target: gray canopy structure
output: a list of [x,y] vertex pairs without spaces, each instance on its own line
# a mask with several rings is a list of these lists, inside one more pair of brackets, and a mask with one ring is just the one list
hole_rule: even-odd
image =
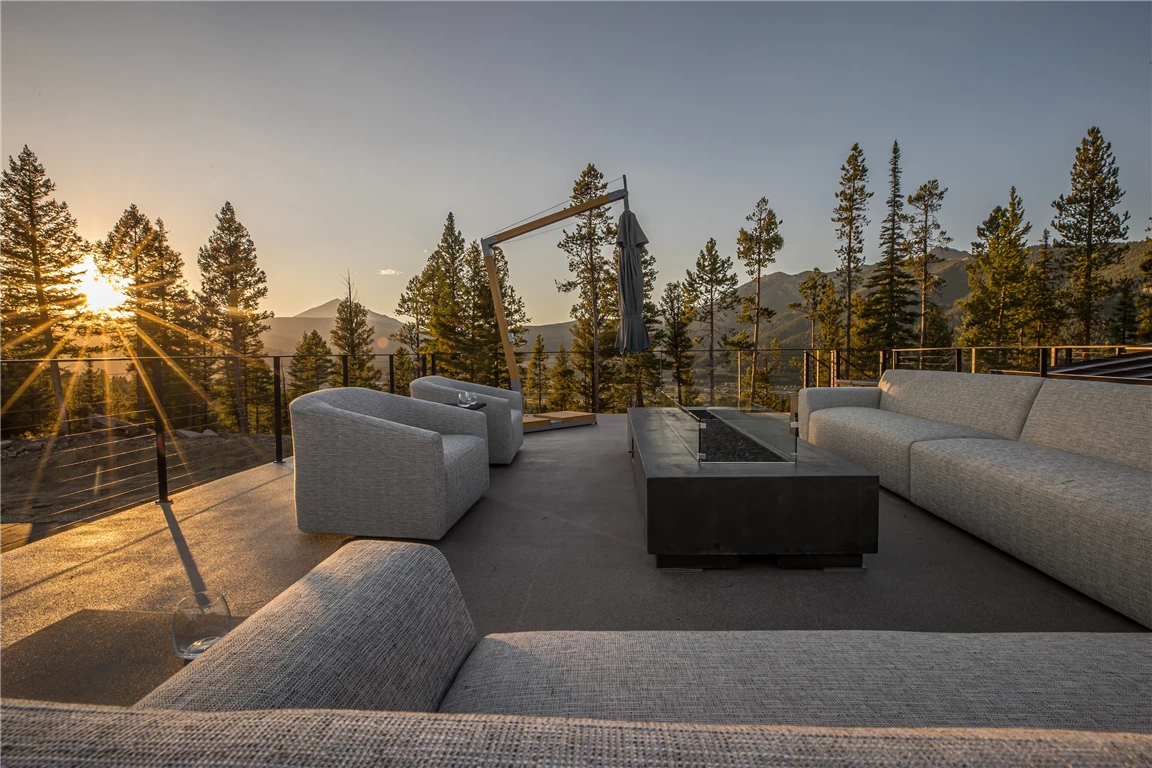
[[[501,294],[493,251],[494,246],[580,214],[622,200],[625,204],[625,211],[620,220],[622,230],[627,223],[634,252],[629,263],[635,262],[635,270],[628,266],[626,279],[624,268],[628,249],[620,239],[621,249],[620,277],[618,286],[621,310],[621,338],[638,346],[626,346],[627,353],[649,348],[650,342],[642,317],[643,299],[643,274],[640,265],[639,248],[648,242],[628,204],[627,181],[625,176],[622,190],[614,190],[587,201],[563,209],[482,239],[481,245],[510,381],[511,390],[523,392],[514,351],[514,340],[509,330]],[[631,316],[634,307],[636,316],[625,323],[625,307]]]

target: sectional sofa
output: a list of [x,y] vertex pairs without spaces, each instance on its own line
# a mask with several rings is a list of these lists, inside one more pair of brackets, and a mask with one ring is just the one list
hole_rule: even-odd
[[1152,634],[962,634],[854,631],[740,632],[533,632],[491,635],[480,640],[447,563],[438,551],[425,545],[358,540],[348,544],[132,708],[84,707],[11,700],[4,702],[0,749],[5,766],[337,766],[370,765],[746,766],[879,765],[1001,766],[1146,766],[1152,760]]
[[875,388],[809,388],[800,392],[798,412],[800,437],[878,473],[881,485],[1144,625],[1152,628],[1152,387],[1001,375],[889,370]]

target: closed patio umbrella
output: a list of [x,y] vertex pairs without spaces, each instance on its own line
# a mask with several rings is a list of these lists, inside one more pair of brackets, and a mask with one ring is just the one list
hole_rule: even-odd
[[618,285],[620,324],[616,346],[623,355],[645,351],[651,348],[651,341],[643,321],[644,290],[641,251],[648,241],[635,216],[625,204],[625,209],[619,219],[617,240],[620,250],[618,269]]

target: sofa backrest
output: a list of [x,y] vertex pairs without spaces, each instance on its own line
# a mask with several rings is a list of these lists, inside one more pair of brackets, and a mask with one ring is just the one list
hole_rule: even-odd
[[1152,387],[1137,385],[1097,382],[1046,379],[1031,409],[1020,437],[1022,441],[1106,460],[1152,472]]
[[1041,386],[1041,379],[991,374],[973,374],[893,369],[884,373],[879,384],[881,391],[880,409],[891,411],[980,430],[1008,439],[1018,439],[1033,402]]
[[182,712],[116,709],[5,700],[0,744],[6,768],[81,764],[93,768],[139,768],[222,765],[242,768],[292,764],[322,768],[366,765],[486,767],[514,765],[642,765],[694,768],[709,765],[930,765],[945,768],[997,768],[1026,764],[1036,768],[1126,766],[1147,765],[1152,758],[1152,735],[1082,732],[1047,729],[859,729],[758,725],[712,725],[615,722],[603,720],[331,710],[295,710],[232,712]]

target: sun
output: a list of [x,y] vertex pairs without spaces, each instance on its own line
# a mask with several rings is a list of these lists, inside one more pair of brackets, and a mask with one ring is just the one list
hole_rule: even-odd
[[84,261],[78,280],[78,288],[84,299],[81,306],[84,310],[92,313],[113,316],[124,314],[123,306],[129,300],[128,296],[111,281],[100,273],[91,256]]

